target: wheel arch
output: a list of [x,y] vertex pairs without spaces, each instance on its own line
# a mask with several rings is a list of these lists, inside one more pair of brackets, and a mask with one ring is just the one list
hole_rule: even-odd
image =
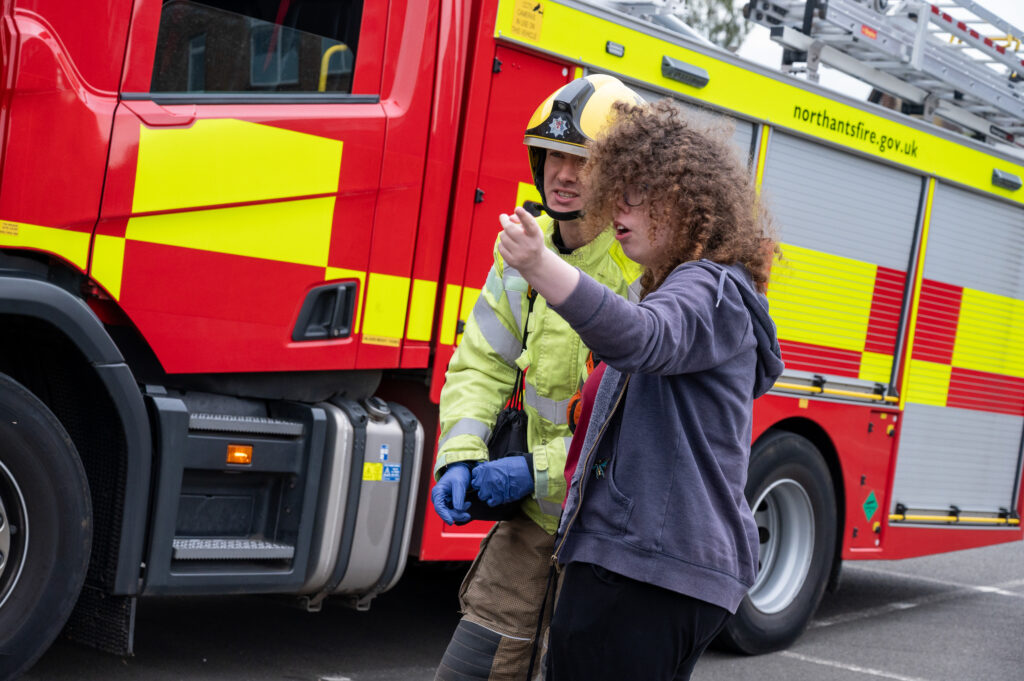
[[820,424],[810,419],[798,417],[792,417],[777,422],[764,431],[758,438],[759,440],[773,431],[785,431],[800,435],[810,441],[820,453],[829,471],[836,502],[836,533],[837,538],[827,590],[832,593],[837,589],[842,565],[841,559],[845,533],[845,519],[846,497],[841,464],[838,452],[833,439]]
[[137,594],[145,537],[145,522],[149,501],[152,449],[150,429],[143,398],[130,368],[98,318],[81,299],[49,281],[17,275],[0,274],[0,371],[7,373],[42,400],[62,423],[76,445],[92,490],[94,535],[88,581],[113,594]]

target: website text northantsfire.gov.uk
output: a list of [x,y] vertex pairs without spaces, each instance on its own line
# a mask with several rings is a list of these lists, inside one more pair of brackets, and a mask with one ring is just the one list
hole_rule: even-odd
[[917,140],[898,139],[888,135],[878,133],[865,125],[862,121],[851,121],[829,115],[827,109],[814,111],[795,104],[793,115],[794,119],[854,138],[859,141],[864,141],[877,146],[880,152],[885,153],[893,152],[916,158],[918,153]]

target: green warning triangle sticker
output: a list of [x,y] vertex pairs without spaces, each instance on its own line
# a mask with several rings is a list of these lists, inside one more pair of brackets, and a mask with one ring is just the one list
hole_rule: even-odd
[[862,507],[867,521],[870,521],[878,509],[878,503],[874,492],[872,490],[864,502]]

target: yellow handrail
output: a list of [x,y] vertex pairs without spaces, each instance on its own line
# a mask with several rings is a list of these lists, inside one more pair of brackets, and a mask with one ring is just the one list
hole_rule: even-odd
[[775,382],[774,388],[803,391],[818,394],[827,394],[843,396],[863,398],[893,403],[898,402],[899,397],[893,396],[880,395],[876,393],[871,393],[827,388],[820,386],[787,383],[783,382]]
[[348,50],[347,44],[337,44],[327,49],[322,56],[319,77],[318,92],[326,92],[327,71],[330,58],[335,53]]
[[1019,525],[1021,521],[1017,518],[987,517],[965,517],[954,515],[920,515],[898,514],[890,514],[888,519],[892,522],[946,522],[992,524]]

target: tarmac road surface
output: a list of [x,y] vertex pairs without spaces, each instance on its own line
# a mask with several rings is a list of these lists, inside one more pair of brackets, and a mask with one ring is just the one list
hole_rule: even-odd
[[[361,613],[328,604],[321,613],[305,613],[278,599],[261,597],[176,598],[144,599],[139,602],[134,657],[121,659],[60,639],[25,678],[30,681],[117,681],[126,679],[212,681],[429,681],[458,620],[456,593],[465,566],[415,566],[394,590],[379,597],[369,612]],[[846,562],[839,592],[827,596],[805,635],[788,651],[755,657],[742,657],[711,651],[699,662],[693,681],[1024,681],[1024,542],[895,562]]]

